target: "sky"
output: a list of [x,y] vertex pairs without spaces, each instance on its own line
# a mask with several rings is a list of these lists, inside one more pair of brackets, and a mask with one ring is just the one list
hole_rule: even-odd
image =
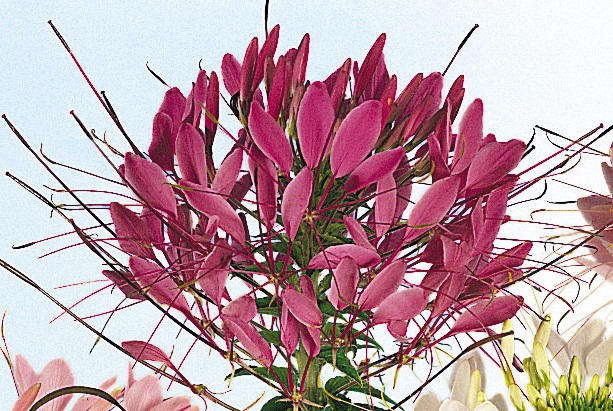
[[[609,20],[613,7],[607,2],[593,2],[547,1],[489,2],[479,1],[270,1],[270,25],[281,24],[280,51],[297,46],[306,31],[312,36],[307,78],[323,79],[349,56],[360,61],[381,32],[387,33],[385,53],[389,73],[396,73],[402,87],[418,72],[442,71],[467,32],[477,22],[479,26],[446,75],[446,88],[459,74],[465,74],[466,103],[482,97],[485,107],[485,130],[504,140],[517,138],[528,141],[536,124],[575,138],[603,123],[606,127],[613,122],[613,31]],[[74,110],[83,121],[125,152],[129,149],[46,22],[52,18],[98,90],[105,90],[128,133],[142,149],[149,144],[152,119],[166,89],[145,68],[146,63],[170,84],[178,86],[187,94],[200,64],[208,70],[219,70],[223,54],[230,52],[240,60],[251,37],[264,35],[263,1],[240,1],[128,2],[112,1],[87,3],[65,1],[43,2],[5,2],[0,27],[0,113],[5,113],[32,145],[55,160],[107,176],[112,172],[76,125],[68,111]],[[128,359],[101,343],[89,354],[95,338],[68,317],[49,324],[61,312],[51,302],[6,272],[0,272],[0,310],[6,310],[5,333],[12,354],[24,353],[38,370],[53,357],[65,357],[73,366],[79,384],[95,385],[114,373],[123,381]],[[75,238],[63,238],[17,251],[11,247],[69,231],[65,223],[8,178],[0,176],[0,257],[24,272],[68,305],[96,289],[94,284],[63,288],[56,287],[100,278],[100,264],[82,247],[71,248],[41,259],[41,255],[75,242]],[[0,124],[0,170],[9,171],[49,195],[45,186],[58,186],[4,125]],[[597,158],[584,162],[573,171],[573,182],[583,188],[605,193]],[[109,328],[111,334],[132,330],[144,339],[158,319],[143,318],[136,309]],[[0,405],[10,403],[15,397],[8,369],[0,364]],[[586,191],[554,183],[549,194],[554,201],[574,200]],[[226,364],[208,358],[196,367],[221,367],[205,381],[220,392],[225,388],[215,377],[230,371]],[[542,132],[536,134],[534,159],[555,151]],[[88,188],[92,181],[61,169],[59,173],[76,188]],[[242,396],[223,398],[245,406],[262,392],[259,387]],[[97,296],[84,304],[83,313],[95,313],[94,303],[107,297]],[[599,143],[599,148],[607,152],[613,134]],[[572,221],[577,213],[556,214]],[[524,237],[532,226],[518,225]],[[534,206],[528,203],[519,215]]]

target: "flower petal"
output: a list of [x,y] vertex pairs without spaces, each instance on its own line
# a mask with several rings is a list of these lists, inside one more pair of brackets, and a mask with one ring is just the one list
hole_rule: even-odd
[[310,261],[307,268],[314,269],[321,269],[336,268],[344,257],[350,257],[356,262],[359,267],[372,267],[378,264],[381,260],[381,258],[377,252],[371,248],[367,248],[352,244],[344,244],[340,245],[332,246],[314,256]]
[[402,282],[406,271],[407,263],[401,260],[396,260],[385,268],[369,283],[360,296],[358,300],[359,309],[363,311],[373,309],[380,305],[382,301],[396,291]]
[[313,182],[312,179],[312,171],[305,166],[287,186],[284,193],[281,206],[281,212],[283,223],[290,241],[293,241],[309,204]]
[[389,229],[394,219],[394,215],[396,204],[396,182],[392,174],[390,173],[377,182],[377,189],[374,207],[375,209],[374,217],[376,225],[375,228],[376,237],[381,238]]
[[123,405],[126,410],[133,411],[150,411],[153,407],[162,403],[163,401],[163,396],[161,384],[157,377],[153,374],[148,375],[135,381],[125,393]]
[[514,316],[521,307],[523,303],[523,299],[521,296],[517,297],[513,296],[502,296],[480,301],[467,308],[467,310],[459,315],[448,334],[449,335],[474,331],[484,331],[484,328],[501,323],[505,320]]
[[243,150],[236,145],[225,158],[219,167],[211,185],[211,189],[223,196],[230,194],[234,186],[237,182],[243,159]]
[[387,175],[392,173],[398,166],[405,153],[403,146],[390,150],[386,150],[375,154],[364,161],[353,170],[349,176],[345,184],[344,189],[346,193],[352,193],[358,191],[371,184],[378,181]]
[[355,80],[354,97],[359,98],[372,78],[376,68],[382,56],[382,53],[386,38],[386,34],[382,33],[376,40],[368,52],[359,70]]
[[317,305],[317,304],[302,293],[300,293],[294,289],[288,288],[282,291],[281,297],[283,301],[288,307],[293,316],[301,323],[309,327],[321,327],[322,323],[322,314]]
[[330,97],[328,94],[325,84],[321,82],[314,82],[307,89],[302,99],[298,113],[296,123],[298,138],[302,155],[308,167],[312,169],[318,166],[327,153],[326,149],[329,145],[331,140],[329,137],[330,131],[335,119],[335,114]]
[[293,161],[293,153],[287,137],[275,120],[257,103],[252,102],[248,121],[250,134],[253,140],[258,147],[265,155],[276,163],[283,173],[289,175]]
[[395,320],[398,321],[404,321],[409,320],[420,314],[424,309],[428,301],[426,293],[421,288],[410,288],[397,291],[383,300],[375,312],[372,321],[373,324],[384,323]]
[[330,303],[338,310],[342,310],[354,301],[360,277],[359,269],[354,260],[349,257],[344,257],[333,272],[333,277],[332,282],[328,296]]
[[151,243],[149,228],[145,221],[141,220],[138,215],[126,207],[113,201],[110,205],[110,212],[113,222],[119,245],[123,251],[145,258],[155,258]]
[[205,146],[203,137],[198,130],[188,123],[183,123],[179,129],[176,144],[176,154],[179,167],[183,179],[194,183],[207,186],[207,167],[205,155]]
[[222,316],[227,319],[237,322],[250,322],[257,314],[257,307],[254,299],[249,295],[245,295],[233,300],[222,309]]
[[242,221],[234,210],[222,196],[205,187],[181,180],[180,185],[189,188],[184,191],[189,203],[194,207],[210,218],[215,216],[219,217],[219,227],[231,236],[243,246],[245,242],[245,231]]
[[152,140],[148,149],[148,153],[152,161],[158,165],[163,169],[169,171],[173,170],[174,166],[174,149],[173,126],[173,121],[166,113],[159,112],[153,117],[152,136]]
[[177,214],[175,196],[172,188],[169,184],[163,171],[158,165],[145,159],[131,153],[126,153],[125,158],[125,178],[135,190],[137,195],[143,199],[148,205],[157,210],[168,214],[176,218]]
[[221,70],[223,82],[226,89],[231,96],[232,96],[239,92],[240,86],[240,77],[242,68],[240,63],[233,55],[229,54],[225,54],[222,60]]
[[[64,359],[59,358],[50,361],[43,369],[40,374],[39,379],[41,386],[38,395],[38,399],[56,390],[75,385],[75,380],[69,365]],[[71,401],[72,395],[64,395],[43,406],[40,410],[49,411],[60,411],[66,409],[67,405]]]
[[374,100],[370,100],[360,105],[351,111],[343,121],[340,126],[332,143],[330,158],[330,165],[335,178],[343,177],[355,169],[371,151],[381,131],[381,119],[382,111],[381,102]]
[[459,125],[459,130],[456,138],[454,155],[451,167],[452,174],[458,174],[467,169],[472,162],[481,145],[483,137],[483,104],[481,99],[476,99],[468,106]]

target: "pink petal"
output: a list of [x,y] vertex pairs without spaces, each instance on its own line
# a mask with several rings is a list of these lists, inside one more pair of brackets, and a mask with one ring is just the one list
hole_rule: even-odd
[[458,299],[458,298],[464,289],[467,277],[464,272],[450,272],[448,276],[438,289],[437,295],[434,303],[431,315],[432,319],[438,317],[450,308]]
[[346,227],[349,233],[355,244],[361,247],[375,250],[374,249],[373,245],[368,241],[368,237],[362,225],[354,218],[350,216],[346,215],[343,218]]
[[399,117],[403,117],[405,112],[407,111],[408,104],[412,101],[423,79],[423,73],[416,74],[402,91],[398,97],[390,115],[390,119],[395,119]]
[[338,310],[342,310],[354,301],[358,286],[360,277],[359,269],[354,260],[349,257],[344,257],[333,272],[333,277],[331,287],[328,296],[330,303]]
[[151,245],[151,241],[148,226],[138,215],[119,203],[112,202],[110,205],[110,211],[119,244],[122,250],[128,253],[136,255],[145,258],[156,258]]
[[183,179],[190,182],[206,186],[207,184],[207,167],[205,155],[205,146],[203,137],[190,123],[183,123],[179,130],[176,142],[176,154],[179,167]]
[[224,198],[216,193],[205,187],[184,181],[180,181],[180,185],[189,188],[184,191],[189,203],[194,207],[210,218],[215,216],[219,217],[219,227],[231,236],[243,246],[245,242],[245,233],[242,221]]
[[148,229],[150,239],[154,246],[161,246],[164,242],[164,237],[162,220],[157,216],[153,213],[152,209],[144,205],[139,217],[146,225]]
[[[445,148],[442,147],[442,142],[447,142],[451,132],[451,125],[448,106],[445,115],[437,126],[437,130],[432,134],[427,137],[428,145],[428,151],[431,161],[433,164],[433,181],[437,181],[450,175],[449,169],[447,165],[447,159],[448,153],[445,153]],[[440,140],[437,136],[441,136]]]
[[299,227],[307,209],[310,199],[313,182],[312,179],[312,173],[310,169],[305,167],[294,178],[287,186],[284,193],[281,206],[281,211],[283,223],[290,241],[293,241],[298,231]]
[[254,102],[252,103],[248,121],[250,134],[253,140],[258,147],[265,155],[276,163],[283,173],[288,175],[291,169],[293,161],[293,156],[291,147],[288,139],[283,131],[277,123],[259,104]]
[[483,329],[500,323],[514,316],[521,307],[524,299],[520,296],[502,296],[480,301],[467,308],[467,310],[459,315],[448,334],[449,335],[474,331],[483,331]]
[[404,147],[398,147],[391,150],[386,150],[375,154],[364,161],[360,164],[352,171],[347,180],[344,187],[346,193],[353,193],[373,183],[394,172],[405,154]]
[[150,411],[153,407],[162,403],[163,401],[163,396],[161,384],[157,376],[150,374],[134,382],[125,393],[123,405],[126,410],[133,411]]
[[475,99],[467,108],[459,125],[459,131],[456,138],[454,156],[451,168],[453,174],[458,174],[468,168],[480,147],[483,136],[483,102],[479,99]]
[[613,207],[610,198],[598,195],[591,195],[593,196],[584,197],[577,200],[577,206],[586,222],[592,226],[596,230],[600,230],[600,236],[610,243],[613,243],[613,228],[610,227],[613,220]]
[[181,122],[186,103],[186,99],[178,88],[174,87],[165,92],[163,101],[158,110],[158,112],[165,113],[171,118],[173,123],[172,132],[172,140],[173,154],[174,152],[174,144]]
[[31,407],[35,402],[39,392],[41,386],[40,383],[36,383],[33,385],[20,395],[18,399],[14,405],[11,411],[29,411]]
[[491,276],[496,273],[505,272],[513,268],[521,266],[528,255],[532,247],[532,243],[527,241],[526,241],[502,253],[489,262],[477,275],[480,278],[485,278]]
[[382,123],[381,127],[384,128],[387,123],[394,104],[396,94],[397,84],[397,77],[394,73],[391,78],[385,89],[382,94],[379,100],[382,104]]
[[465,90],[463,86],[464,76],[460,75],[454,82],[450,88],[446,99],[449,103],[450,109],[450,117],[452,123],[454,121],[459,111],[460,106],[464,96]]
[[243,159],[243,150],[236,145],[225,158],[219,167],[211,186],[212,190],[223,196],[230,194],[236,182],[237,182]]
[[138,257],[131,256],[129,260],[129,266],[136,280],[143,289],[148,289],[148,293],[157,303],[168,305],[180,311],[189,318],[191,311],[184,295],[177,285],[162,268],[153,263]]
[[171,362],[168,356],[158,347],[152,344],[146,342],[135,340],[131,340],[122,342],[122,348],[129,352],[129,353],[133,358],[146,361],[151,361],[162,362],[168,364],[172,363]]
[[409,320],[420,314],[425,308],[428,301],[426,293],[421,288],[410,288],[397,291],[381,302],[372,319],[372,324],[384,323],[395,320],[398,321],[404,321]]
[[[102,272],[104,276],[111,280],[128,299],[132,299],[140,301],[146,299],[135,287],[131,285],[118,273],[114,271],[110,270],[103,270]],[[124,276],[129,279],[132,284],[137,285],[136,280],[132,274],[133,273],[124,272]]]
[[158,165],[145,159],[130,153],[126,153],[125,158],[125,178],[130,184],[138,195],[150,206],[155,209],[166,213],[176,218],[177,214],[176,207],[176,202],[173,190],[169,184],[163,171]]
[[152,161],[158,165],[163,169],[168,171],[172,171],[174,167],[174,146],[173,125],[173,121],[166,113],[159,112],[153,117],[152,136],[152,140],[148,149],[148,153]]
[[229,266],[233,255],[233,252],[228,243],[221,239],[217,241],[213,250],[206,258],[202,264],[198,272],[198,282],[205,294],[212,298],[218,306],[220,304],[225,291],[225,286],[229,270]]
[[[37,400],[48,394],[59,389],[76,385],[75,381],[70,367],[64,359],[54,359],[49,362],[40,373],[39,380],[41,385]],[[72,395],[64,395],[40,408],[41,411],[60,411],[66,409],[66,408],[72,397]]]
[[263,44],[258,56],[257,65],[252,85],[252,89],[254,90],[258,87],[264,76],[264,67],[265,61],[267,57],[274,57],[278,42],[280,27],[277,23],[273,28],[268,34]]
[[257,314],[257,307],[254,299],[249,295],[245,295],[233,300],[222,309],[222,314],[224,318],[237,322],[250,322]]
[[190,405],[190,399],[187,397],[173,397],[165,400],[160,404],[152,408],[148,411],[198,411],[199,409],[198,407]]
[[210,75],[208,88],[206,98],[206,108],[208,112],[205,115],[205,126],[207,137],[211,139],[209,143],[212,147],[213,141],[213,137],[215,134],[217,127],[216,121],[219,119],[219,81],[216,73],[214,70]]
[[375,215],[374,213],[376,224],[375,229],[376,237],[381,238],[389,229],[393,221],[396,204],[396,181],[391,173],[379,180],[377,184],[377,192],[375,200]]
[[377,66],[382,55],[382,51],[385,44],[386,36],[383,32],[377,39],[368,52],[360,69],[356,77],[354,92],[354,97],[360,97],[366,87],[371,80]]
[[268,108],[268,112],[274,119],[278,118],[283,100],[286,83],[285,85],[286,73],[285,74],[286,64],[284,56],[280,56],[276,67],[274,71],[274,74],[267,98]]
[[318,355],[320,351],[321,339],[321,328],[314,328],[310,327],[300,324],[299,327],[303,345],[308,356],[310,357],[314,357]]
[[268,230],[271,230],[277,219],[277,205],[278,191],[277,172],[272,161],[267,158],[255,146],[251,149],[249,161],[251,169],[255,171],[254,179],[256,182],[256,195],[259,215]]
[[406,262],[401,260],[397,260],[386,267],[369,283],[360,296],[358,300],[359,309],[363,311],[375,308],[392,293],[396,292],[402,281],[407,267]]
[[354,170],[371,151],[381,131],[381,118],[382,110],[381,103],[375,100],[370,100],[360,105],[351,111],[341,124],[337,132],[332,145],[330,157],[330,163],[333,175],[336,179],[344,176]]
[[287,304],[282,304],[281,323],[281,329],[280,333],[281,341],[287,352],[290,356],[296,349],[298,345],[300,335],[299,334],[299,323],[295,316],[290,312]]
[[300,104],[296,124],[298,138],[302,155],[308,167],[312,169],[318,166],[327,153],[325,149],[331,140],[329,136],[335,117],[334,109],[324,83],[320,82],[314,82],[307,89]]
[[15,382],[17,387],[18,393],[21,395],[31,387],[39,381],[39,377],[29,362],[23,355],[17,354],[15,358],[13,370]]
[[605,181],[610,193],[613,195],[613,168],[606,163],[604,161],[601,165],[602,172],[605,179]]
[[380,263],[381,259],[377,252],[371,248],[366,248],[351,244],[343,244],[341,245],[332,246],[314,256],[310,261],[307,268],[312,269],[321,269],[336,268],[344,257],[350,257],[356,262],[359,267],[372,267]]
[[301,276],[299,282],[300,288],[302,293],[314,303],[317,304],[317,298],[315,294],[315,291],[313,282],[311,278],[307,276]]
[[483,225],[478,236],[475,239],[474,249],[481,253],[488,253],[498,235],[499,229],[504,221],[507,205],[508,195],[512,187],[510,185],[496,190],[490,194],[489,194],[485,211],[485,215]]
[[452,176],[433,183],[424,193],[413,207],[407,221],[407,226],[404,239],[405,243],[414,239],[430,229],[442,220],[455,202],[460,184],[460,178],[456,176]]
[[301,323],[310,327],[321,327],[322,323],[322,314],[316,303],[303,294],[293,289],[289,288],[284,290],[281,295],[284,305],[285,303],[294,317]]
[[342,66],[339,68],[337,77],[333,87],[330,92],[330,98],[333,107],[336,113],[341,103],[345,97],[346,89],[350,75],[351,63],[351,59],[347,58]]
[[229,54],[225,54],[222,60],[221,71],[224,85],[229,94],[232,96],[239,92],[240,87],[240,83],[241,65],[238,61],[233,55]]
[[[90,395],[86,395],[79,398],[75,403],[71,410],[72,411],[105,411],[109,409],[110,405],[107,401],[96,396]],[[117,381],[117,377],[111,377],[102,383],[98,388],[99,389],[105,391],[110,390],[113,385]]]
[[207,89],[207,76],[205,70],[200,70],[197,76],[197,79],[193,86],[187,99],[182,122],[190,124],[197,128],[199,127],[202,110],[206,101]]
[[526,147],[525,143],[519,140],[513,140],[503,143],[494,142],[487,145],[478,151],[468,169],[468,173],[465,186],[466,190],[478,190],[489,186],[495,183],[512,171],[519,163],[525,151]]
[[254,358],[268,368],[272,365],[272,354],[269,343],[261,336],[251,324],[244,322],[224,321],[224,325],[233,335],[237,337],[240,342],[244,347]]
[[291,85],[293,89],[299,85],[304,84],[305,80],[306,69],[308,61],[310,40],[310,36],[307,32],[303,37],[296,53],[296,56],[293,62],[293,69]]
[[254,37],[249,44],[244,56],[241,70],[240,81],[240,101],[247,101],[251,99],[253,89],[252,86],[257,66],[258,54],[258,41],[257,37]]

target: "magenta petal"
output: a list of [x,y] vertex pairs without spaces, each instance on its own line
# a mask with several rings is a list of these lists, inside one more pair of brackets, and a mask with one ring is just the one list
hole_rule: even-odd
[[237,322],[250,322],[257,314],[257,307],[254,299],[249,295],[245,295],[233,300],[222,309],[222,315],[227,319]]
[[414,239],[432,228],[441,221],[455,202],[459,188],[460,180],[459,176],[452,176],[433,183],[424,193],[414,206],[408,218],[404,241],[405,243]]
[[125,158],[125,178],[133,188],[137,195],[141,197],[147,204],[153,208],[166,213],[176,218],[177,214],[175,196],[172,188],[169,184],[163,171],[158,165],[131,153],[126,153]]
[[281,323],[281,329],[280,333],[281,341],[287,351],[288,355],[294,352],[298,345],[300,335],[299,330],[299,322],[290,312],[287,304],[282,304]]
[[210,218],[214,216],[219,217],[219,227],[231,236],[243,246],[245,242],[245,232],[243,224],[241,220],[237,214],[227,201],[223,197],[207,188],[181,180],[180,185],[189,188],[184,190],[186,196],[189,203],[194,207]]
[[389,116],[393,108],[396,94],[397,84],[397,77],[394,73],[391,78],[379,99],[382,104],[382,120],[381,127],[384,128],[388,121]]
[[369,283],[360,296],[358,300],[359,309],[363,311],[375,309],[385,299],[394,292],[396,292],[404,277],[407,265],[405,261],[397,260],[385,268]]
[[314,328],[299,324],[300,333],[302,340],[303,345],[308,356],[310,357],[314,357],[318,355],[320,351],[321,341],[321,328]]
[[314,303],[317,304],[317,298],[315,294],[315,291],[313,282],[311,278],[307,276],[301,276],[299,282],[300,288],[302,293]]
[[257,67],[254,76],[252,84],[252,89],[254,90],[258,87],[264,76],[264,68],[265,62],[267,57],[274,57],[278,42],[280,27],[277,23],[273,28],[268,34],[262,46],[258,56]]
[[480,301],[467,308],[467,310],[458,316],[448,335],[463,333],[474,331],[484,331],[483,329],[500,323],[514,316],[521,307],[524,299],[520,296],[502,296]]
[[225,286],[229,270],[229,266],[233,255],[233,252],[228,243],[220,238],[217,242],[213,250],[206,258],[202,264],[198,272],[198,282],[205,294],[212,298],[218,306],[220,304],[225,291]]
[[[59,358],[50,361],[41,372],[39,376],[39,380],[41,385],[38,395],[39,399],[48,394],[59,389],[76,385],[75,384],[75,380],[69,365],[64,359]],[[46,409],[50,411],[58,411],[66,409],[73,395],[64,395],[52,401],[45,406],[41,408],[41,410]]]
[[163,101],[158,110],[158,112],[165,113],[171,118],[173,123],[172,132],[172,141],[173,153],[174,151],[174,144],[181,122],[186,103],[186,99],[178,88],[174,87],[165,92]]
[[145,298],[141,295],[139,290],[135,287],[137,283],[132,273],[126,272],[123,273],[124,275],[134,286],[128,283],[121,274],[111,270],[102,270],[103,275],[113,282],[126,297],[127,298],[137,300],[144,300]]
[[180,311],[185,315],[191,317],[191,311],[184,295],[177,285],[162,268],[153,263],[138,257],[131,256],[129,260],[129,267],[139,285],[144,289],[148,289],[148,293],[157,303],[167,305]]
[[376,237],[381,238],[389,229],[393,221],[396,204],[396,181],[391,173],[379,180],[377,184],[377,190],[375,202],[375,211],[374,215],[376,224],[375,229]]
[[229,94],[232,96],[239,92],[240,88],[240,82],[241,64],[233,55],[229,54],[225,54],[222,60],[221,71],[224,85]]
[[296,53],[296,57],[293,61],[293,70],[291,83],[291,87],[294,89],[298,87],[299,85],[303,85],[305,81],[306,69],[308,61],[310,41],[310,36],[307,32],[303,37]]
[[251,136],[258,147],[265,155],[276,163],[283,173],[289,174],[292,166],[293,158],[292,150],[288,139],[284,132],[273,118],[257,103],[253,102],[251,106],[248,123]]
[[480,147],[483,136],[483,104],[481,99],[475,99],[467,108],[459,125],[459,130],[456,138],[454,155],[451,168],[453,174],[458,174],[468,168]]
[[281,206],[281,211],[283,223],[290,241],[294,240],[309,203],[313,184],[311,170],[305,166],[287,186],[284,193]]
[[486,278],[500,272],[506,272],[513,268],[521,266],[528,255],[532,247],[532,242],[524,242],[502,253],[489,262],[477,275],[480,278]]
[[173,126],[173,121],[166,113],[159,112],[154,116],[152,130],[152,139],[148,151],[151,160],[165,170],[171,171],[174,167],[174,149]]
[[377,39],[371,47],[364,60],[356,77],[354,93],[354,97],[360,97],[367,85],[371,81],[376,68],[382,55],[382,51],[385,44],[386,36],[383,32]]
[[525,143],[519,140],[512,140],[504,143],[493,142],[480,149],[476,154],[468,169],[468,173],[465,186],[466,190],[478,190],[489,186],[497,182],[514,169],[519,163],[525,151],[526,147]]
[[263,338],[251,324],[244,322],[224,321],[224,327],[228,329],[232,334],[236,336],[245,349],[258,361],[268,368],[272,365],[272,354],[269,343]]
[[190,123],[183,123],[179,130],[176,142],[176,154],[179,167],[183,179],[194,183],[207,186],[207,168],[205,156],[205,147],[203,138],[199,132]]
[[446,280],[440,285],[432,310],[431,317],[434,318],[438,317],[451,307],[457,300],[464,289],[467,277],[464,272],[450,272]]
[[268,230],[271,230],[277,219],[277,205],[278,191],[277,172],[272,161],[265,157],[256,146],[252,146],[249,159],[250,170],[254,176],[256,184],[256,195],[259,215]]
[[368,237],[362,225],[354,218],[350,216],[346,215],[343,218],[344,222],[349,234],[353,240],[356,245],[366,248],[375,250],[374,249],[373,245],[369,242]]
[[350,257],[357,263],[359,267],[372,267],[380,263],[381,259],[378,253],[371,248],[360,247],[360,246],[353,244],[343,244],[329,247],[324,251],[319,253],[312,258],[306,268],[313,269],[335,269],[344,257]]
[[158,347],[152,344],[143,341],[133,340],[125,341],[121,343],[122,348],[126,350],[133,358],[148,361],[162,362],[163,363],[170,364],[171,362],[168,356]]
[[237,182],[243,159],[243,151],[240,147],[235,146],[226,157],[221,164],[218,169],[211,186],[212,190],[223,196],[230,194],[234,186]]
[[258,41],[257,37],[254,37],[249,44],[245,53],[241,69],[240,82],[240,101],[246,101],[250,99],[253,91],[252,85],[257,67],[258,53]]
[[330,96],[333,108],[334,108],[335,112],[338,110],[340,103],[344,100],[347,86],[350,74],[351,66],[351,59],[347,58],[342,66],[338,69],[338,73],[333,87],[330,92]]
[[479,253],[487,253],[490,251],[494,241],[498,235],[499,229],[504,221],[508,199],[508,195],[513,186],[510,185],[503,188],[498,189],[489,194],[485,210],[483,224],[478,236],[475,239],[474,250]]
[[208,113],[205,113],[205,126],[207,137],[208,139],[210,135],[210,141],[208,142],[212,147],[213,140],[217,127],[217,121],[219,117],[219,81],[216,72],[212,71],[210,76],[206,99],[206,109]]
[[268,106],[267,111],[274,119],[278,118],[281,108],[285,91],[286,68],[286,64],[284,56],[280,56],[276,67],[274,70],[274,74],[270,88],[268,92],[267,99]]
[[378,181],[385,176],[392,173],[398,166],[405,153],[403,146],[390,150],[385,150],[370,157],[360,164],[352,171],[347,180],[344,187],[346,193],[352,193],[361,189],[373,183]]
[[330,97],[327,92],[325,84],[321,82],[314,82],[307,89],[300,104],[296,122],[298,138],[302,155],[308,167],[312,169],[318,166],[327,153],[325,151],[326,143],[330,141],[328,138],[335,119],[335,114]]
[[354,301],[360,277],[359,269],[356,263],[349,257],[344,257],[333,272],[333,277],[331,287],[328,296],[330,303],[338,310],[342,310]]
[[322,323],[322,314],[315,302],[303,294],[294,289],[288,288],[282,292],[281,296],[283,303],[287,305],[289,310],[300,323],[310,327],[321,327]]
[[330,157],[330,163],[333,175],[337,178],[345,176],[356,168],[371,151],[381,131],[381,119],[382,111],[381,102],[374,100],[370,100],[360,105],[351,111],[341,124],[337,132],[332,145]]
[[122,250],[128,253],[136,255],[145,258],[156,258],[151,245],[151,241],[148,227],[145,221],[141,220],[139,216],[121,204],[114,202],[110,204],[110,211],[119,244]]
[[202,109],[204,106],[206,101],[207,87],[207,75],[205,70],[200,70],[197,76],[197,80],[193,85],[186,102],[185,110],[184,110],[182,123],[188,123],[197,128],[199,127],[202,113]]
[[394,293],[381,302],[372,319],[372,324],[384,323],[392,321],[404,321],[409,320],[420,314],[424,309],[428,301],[426,293],[421,288],[410,288],[401,290]]

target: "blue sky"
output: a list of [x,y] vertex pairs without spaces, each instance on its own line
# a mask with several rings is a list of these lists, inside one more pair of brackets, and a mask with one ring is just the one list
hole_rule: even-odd
[[[393,1],[271,1],[270,25],[281,23],[280,51],[297,45],[306,31],[312,35],[308,79],[323,79],[349,56],[360,61],[380,32],[387,32],[386,56],[389,72],[396,73],[402,86],[418,72],[442,71],[467,31],[476,23],[480,25],[447,74],[447,87],[458,74],[465,74],[466,102],[480,96],[485,102],[485,128],[503,140],[512,138],[529,139],[535,123],[575,138],[602,122],[609,126],[613,120],[613,32],[609,20],[613,7],[606,2],[589,2],[582,8],[575,2],[499,2]],[[219,71],[222,56],[228,51],[241,59],[248,41],[255,35],[263,37],[263,1],[204,1],[175,2],[113,1],[87,3],[63,1],[47,2],[5,2],[0,30],[0,112],[7,114],[36,150],[41,146],[54,159],[107,175],[111,172],[68,114],[73,108],[89,128],[102,132],[123,151],[129,150],[46,22],[52,18],[98,89],[105,90],[129,135],[143,148],[149,144],[151,121],[166,89],[145,70],[146,62],[169,83],[187,91],[197,72],[199,60],[206,69]],[[79,384],[94,385],[113,373],[124,379],[127,359],[102,344],[88,354],[94,338],[67,317],[48,324],[59,312],[50,302],[5,272],[0,272],[0,309],[7,310],[5,331],[12,353],[25,353],[39,370],[51,358],[63,356],[74,366]],[[100,266],[84,249],[70,249],[44,259],[37,258],[72,239],[16,251],[10,247],[67,231],[67,225],[56,217],[49,219],[49,210],[2,175],[0,205],[0,257],[26,272],[66,303],[73,303],[94,287],[58,289],[52,287],[99,278]],[[0,169],[14,174],[47,193],[42,185],[58,186],[16,140],[7,127],[0,125]],[[580,185],[604,192],[598,166],[575,170]],[[0,369],[0,405],[14,398],[8,371]],[[120,325],[148,331],[155,321],[141,319],[136,312]],[[559,189],[557,200],[569,200],[585,194],[578,190]],[[85,179],[61,172],[77,188],[87,188]],[[539,154],[552,151],[542,134],[537,139]],[[612,137],[600,145],[607,150]],[[254,389],[251,400],[262,392]],[[239,397],[238,404],[249,404]]]

